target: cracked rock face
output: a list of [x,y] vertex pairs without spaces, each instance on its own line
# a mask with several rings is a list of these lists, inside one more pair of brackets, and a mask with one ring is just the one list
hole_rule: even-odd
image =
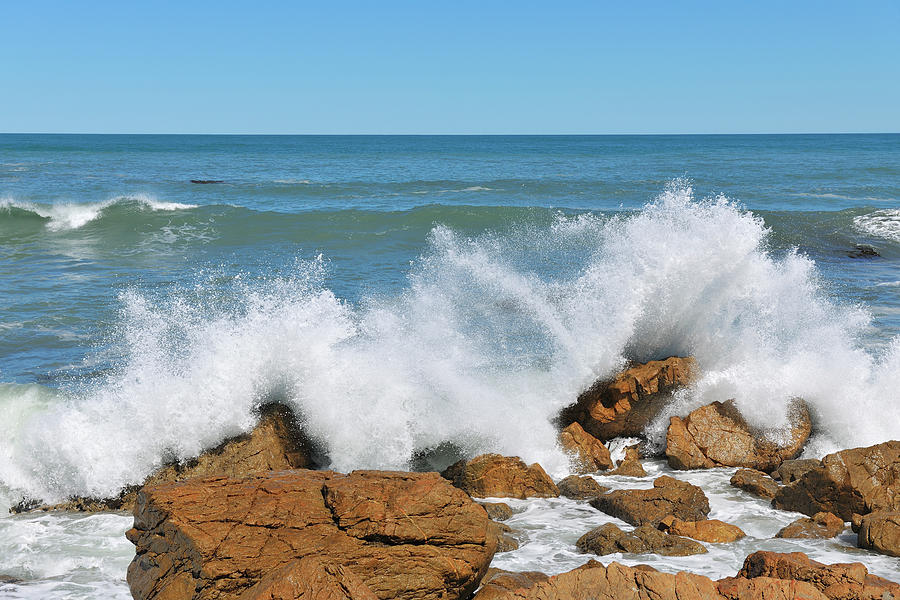
[[329,565],[338,565],[344,578],[356,578],[379,599],[452,599],[469,597],[486,571],[497,544],[484,509],[435,473],[412,473],[356,471],[346,475],[330,472],[296,470],[236,478],[195,479],[141,490],[136,501],[134,527],[126,534],[138,552],[128,569],[128,582],[135,600],[213,600],[238,597],[269,574],[295,560],[315,556]]

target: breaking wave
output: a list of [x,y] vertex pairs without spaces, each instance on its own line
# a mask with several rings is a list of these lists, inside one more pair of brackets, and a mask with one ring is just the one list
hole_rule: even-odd
[[101,217],[106,210],[115,207],[137,210],[166,211],[183,210],[197,207],[195,205],[160,201],[148,195],[138,194],[118,197],[109,200],[91,203],[68,203],[64,202],[45,204],[6,199],[0,200],[0,218],[39,218],[45,221],[45,228],[50,231],[61,231],[77,229]]

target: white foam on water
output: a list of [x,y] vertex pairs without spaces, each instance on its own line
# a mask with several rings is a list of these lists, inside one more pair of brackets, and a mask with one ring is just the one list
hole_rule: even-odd
[[45,225],[48,231],[57,232],[78,229],[102,216],[104,210],[117,205],[121,206],[134,205],[140,210],[165,211],[183,210],[195,208],[196,205],[172,202],[163,202],[145,194],[135,194],[113,198],[99,202],[78,203],[74,202],[60,202],[48,204],[20,201],[7,198],[0,200],[0,210],[15,208],[33,213],[48,220]]
[[855,228],[864,233],[896,242],[900,242],[900,209],[884,209],[855,217],[853,221]]

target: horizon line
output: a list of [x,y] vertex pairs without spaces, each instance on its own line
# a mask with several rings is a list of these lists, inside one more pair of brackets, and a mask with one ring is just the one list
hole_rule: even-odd
[[0,135],[94,135],[149,136],[153,135],[176,136],[244,136],[293,137],[306,136],[329,137],[601,137],[644,136],[648,137],[675,136],[762,136],[831,135],[899,135],[900,131],[850,131],[768,132],[724,132],[708,133],[704,132],[652,133],[482,133],[255,133],[163,132],[50,132],[2,131]]

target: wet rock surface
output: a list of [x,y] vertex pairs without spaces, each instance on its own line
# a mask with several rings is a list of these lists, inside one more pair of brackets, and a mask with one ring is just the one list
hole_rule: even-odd
[[732,477],[729,483],[733,486],[763,498],[774,498],[779,489],[778,483],[771,477],[764,472],[753,469],[738,469]]
[[508,457],[496,454],[484,454],[467,461],[463,460],[451,465],[441,475],[449,480],[457,487],[474,497],[506,497],[522,499],[532,497],[559,497],[559,490],[539,464],[526,465],[519,457]]
[[866,515],[861,518],[858,530],[858,545],[862,548],[870,549],[883,554],[900,557],[900,511],[880,511]]
[[705,520],[710,511],[708,499],[698,486],[667,476],[661,476],[654,481],[654,487],[650,489],[634,490],[617,490],[598,497],[590,501],[591,505],[601,511],[636,526],[647,524],[657,526],[665,517],[671,516],[687,521]]
[[556,483],[561,496],[576,500],[589,500],[607,492],[609,488],[604,487],[597,483],[592,477],[586,476],[571,475]]
[[638,527],[632,531],[623,531],[613,523],[607,523],[583,535],[575,544],[581,552],[602,555],[622,552],[635,554],[652,553],[667,556],[685,556],[706,553],[706,548],[701,544],[685,537],[663,533],[651,525],[645,525]]
[[844,521],[835,515],[825,512],[821,512],[811,517],[803,518],[797,520],[783,528],[777,533],[775,537],[780,538],[789,538],[826,539],[835,537],[843,531],[845,527]]
[[676,535],[711,543],[730,543],[743,538],[747,535],[737,526],[718,520],[684,521],[670,516],[662,520],[659,526],[660,529],[672,535]]
[[575,422],[564,428],[559,435],[559,441],[561,446],[571,458],[574,472],[582,474],[610,469],[614,467],[609,451],[603,443],[585,431],[579,423]]

